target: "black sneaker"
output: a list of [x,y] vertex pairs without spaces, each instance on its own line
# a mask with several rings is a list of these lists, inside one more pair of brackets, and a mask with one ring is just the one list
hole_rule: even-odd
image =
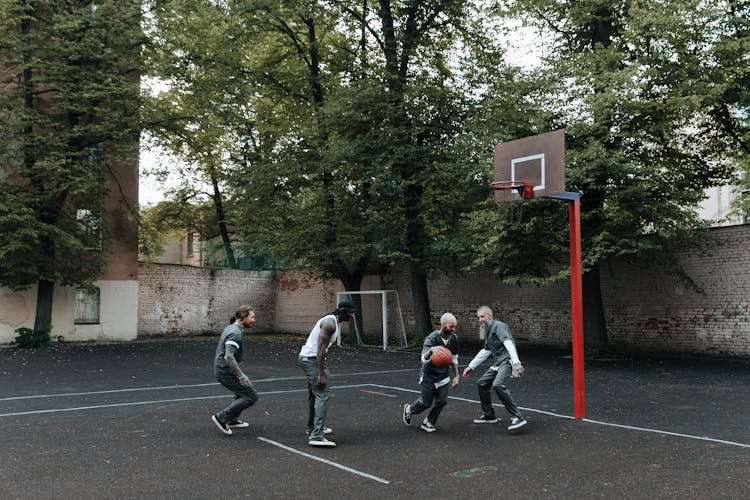
[[230,428],[245,428],[249,427],[249,423],[239,420],[233,420],[235,421],[228,422],[227,425]]
[[520,428],[526,425],[527,421],[522,417],[512,417],[510,423],[510,424],[507,429],[510,431]]
[[493,424],[498,422],[498,419],[494,416],[488,416],[483,414],[483,415],[473,420],[473,423],[480,424]]
[[232,431],[226,423],[222,423],[219,419],[216,413],[212,415],[211,419],[223,434],[228,435],[232,435]]
[[410,425],[411,421],[412,414],[411,413],[411,409],[409,404],[404,404],[403,409],[402,418],[403,422],[407,425]]

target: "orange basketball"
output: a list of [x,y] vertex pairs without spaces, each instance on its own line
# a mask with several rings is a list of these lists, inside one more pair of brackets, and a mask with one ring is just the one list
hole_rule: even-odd
[[452,364],[452,360],[453,356],[451,351],[447,348],[442,346],[437,347],[433,348],[433,352],[430,359],[432,363],[435,367],[442,368],[448,367]]

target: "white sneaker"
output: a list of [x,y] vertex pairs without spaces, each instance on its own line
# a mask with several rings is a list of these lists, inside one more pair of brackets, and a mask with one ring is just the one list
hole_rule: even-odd
[[249,427],[249,423],[240,420],[236,420],[234,421],[226,423],[229,428],[247,428]]
[[436,431],[436,427],[432,424],[425,418],[426,419],[422,422],[421,429],[429,433],[434,432]]
[[522,417],[512,417],[510,421],[510,424],[507,429],[510,431],[517,429],[526,425],[527,421]]
[[[324,427],[323,432],[326,435],[330,434],[334,431],[333,430],[332,428]],[[311,432],[311,430],[306,430],[305,432],[308,436]]]
[[307,442],[310,446],[321,447],[335,447],[336,443],[327,439],[323,437],[324,438],[315,439],[311,439]]

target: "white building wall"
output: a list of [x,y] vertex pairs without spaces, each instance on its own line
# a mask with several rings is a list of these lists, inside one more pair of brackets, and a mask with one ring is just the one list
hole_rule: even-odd
[[740,216],[736,215],[730,216],[735,199],[740,196],[740,187],[733,185],[726,185],[709,188],[705,190],[706,199],[700,204],[698,213],[701,219],[712,221],[714,226],[726,226],[745,223]]
[[[138,307],[138,282],[122,280],[102,280],[94,283],[100,290],[100,323],[87,325],[74,325],[75,303],[75,288],[56,286],[54,291],[52,315],[52,337],[62,336],[64,341],[123,341],[134,340],[137,335]],[[7,344],[13,341],[17,335],[15,330],[22,327],[33,328],[36,309],[37,286],[34,286],[24,292],[14,292],[5,288],[0,288],[0,344]]]

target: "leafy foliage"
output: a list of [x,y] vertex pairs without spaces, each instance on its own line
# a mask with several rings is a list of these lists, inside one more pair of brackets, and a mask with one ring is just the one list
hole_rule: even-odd
[[136,48],[139,41],[137,10],[120,6],[115,2],[98,2],[95,11],[88,2],[33,2],[5,1],[0,8],[0,28],[4,34],[3,49],[0,53],[0,112],[3,126],[0,132],[0,172],[6,172],[0,179],[0,262],[0,285],[22,290],[42,279],[66,285],[88,283],[100,273],[104,260],[102,252],[91,252],[87,232],[91,227],[81,223],[79,209],[103,217],[107,209],[104,200],[117,181],[110,173],[110,163],[124,157],[134,157],[138,134],[138,78]]
[[23,327],[15,330],[17,334],[15,338],[14,344],[20,348],[29,349],[37,349],[51,345],[52,341],[50,334],[50,329],[35,330]]

